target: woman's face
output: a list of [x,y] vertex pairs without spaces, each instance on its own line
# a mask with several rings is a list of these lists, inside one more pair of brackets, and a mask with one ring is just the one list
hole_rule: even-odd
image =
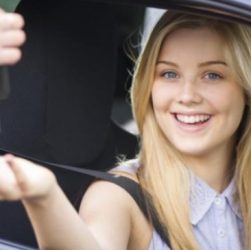
[[156,64],[154,84],[152,90],[152,97],[153,107],[158,124],[168,139],[178,151],[184,154],[192,156],[202,156],[213,152],[230,151],[233,145],[234,135],[241,121],[244,109],[244,94],[240,85],[236,82],[225,57],[224,42],[222,38],[215,32],[207,28],[199,28],[197,29],[181,29],[172,33],[165,39]]

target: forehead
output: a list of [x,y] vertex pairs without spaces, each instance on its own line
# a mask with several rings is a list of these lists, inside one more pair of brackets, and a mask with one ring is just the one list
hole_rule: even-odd
[[170,33],[164,40],[160,51],[159,58],[164,59],[168,57],[169,60],[183,58],[184,56],[188,56],[192,58],[197,58],[198,60],[217,59],[225,59],[225,43],[223,37],[214,30],[206,27],[202,27],[200,28],[185,28],[179,29]]

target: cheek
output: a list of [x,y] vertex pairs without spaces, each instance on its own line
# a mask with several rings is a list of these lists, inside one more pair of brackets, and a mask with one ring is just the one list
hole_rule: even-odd
[[215,93],[215,95],[211,97],[212,103],[214,106],[216,110],[216,112],[220,113],[224,115],[224,119],[228,119],[225,121],[227,126],[228,125],[234,128],[238,127],[242,119],[245,106],[245,100],[243,92],[238,89],[235,88],[231,89],[225,89],[225,91],[219,92],[221,95]]
[[153,109],[156,111],[163,111],[169,108],[173,99],[174,94],[172,89],[166,87],[160,84],[157,83],[153,85],[151,96],[152,98]]
[[206,91],[204,91],[204,96],[207,100],[207,101],[211,103],[212,106],[215,106],[216,109],[220,111],[227,111],[235,113],[236,111],[240,114],[245,105],[245,99],[243,91],[238,86],[234,86],[237,84],[235,84],[231,83],[227,85],[227,84],[214,89],[213,88],[209,89],[206,89]]
[[242,120],[244,112],[245,107],[245,103],[244,100],[240,100],[240,99],[238,100],[233,100],[232,105],[229,109],[230,117],[231,117],[233,126],[237,129],[239,126]]
[[237,90],[233,90],[224,98],[225,102],[223,106],[227,108],[226,109],[230,110],[229,111],[229,112],[238,117],[242,117],[243,111],[244,111],[245,103],[245,98],[243,92]]

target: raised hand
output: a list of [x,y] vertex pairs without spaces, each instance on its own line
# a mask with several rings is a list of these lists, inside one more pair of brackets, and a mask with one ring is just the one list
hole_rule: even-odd
[[0,199],[5,200],[20,200],[41,199],[45,198],[53,189],[56,185],[56,179],[53,173],[48,169],[21,158],[15,157],[12,155],[7,155],[0,158]]
[[20,47],[25,41],[26,37],[24,32],[22,29],[24,25],[24,21],[21,15],[14,13],[7,13],[0,9],[0,65],[9,65],[14,64],[20,60],[21,56],[21,52]]

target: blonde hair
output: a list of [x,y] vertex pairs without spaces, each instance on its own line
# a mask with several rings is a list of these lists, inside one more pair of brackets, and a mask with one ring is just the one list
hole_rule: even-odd
[[207,27],[215,31],[224,38],[229,56],[230,66],[234,69],[236,78],[243,88],[246,96],[246,107],[245,116],[240,126],[236,148],[236,156],[235,177],[237,184],[237,197],[241,206],[241,211],[244,218],[246,241],[246,249],[251,250],[251,230],[251,124],[250,106],[251,100],[250,94],[251,92],[251,71],[250,67],[251,63],[251,28],[247,26],[193,15],[168,12],[164,14],[153,30],[144,49],[138,59],[134,73],[133,82],[131,93],[132,104],[134,117],[137,123],[141,140],[139,158],[141,166],[139,173],[139,181],[145,191],[149,194],[150,200],[150,205],[154,207],[167,235],[168,235],[173,249],[178,250],[190,249],[192,250],[199,249],[198,244],[193,234],[191,225],[189,219],[190,171],[179,154],[169,142],[159,127],[154,115],[151,99],[151,92],[154,79],[154,75],[155,67],[160,50],[164,40],[170,33],[178,29],[185,28],[192,28]]

